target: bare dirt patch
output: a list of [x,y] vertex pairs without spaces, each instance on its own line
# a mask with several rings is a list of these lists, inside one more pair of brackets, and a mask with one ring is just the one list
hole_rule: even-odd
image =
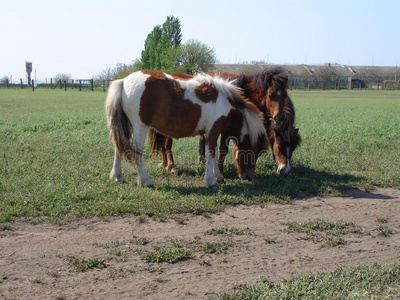
[[[221,292],[227,292],[234,284],[257,283],[261,278],[275,282],[300,272],[312,272],[330,270],[340,265],[364,263],[383,263],[399,258],[400,242],[400,190],[379,188],[372,192],[353,190],[347,192],[345,197],[315,198],[298,200],[289,205],[241,206],[230,208],[219,214],[208,216],[183,215],[174,220],[161,221],[134,216],[99,218],[77,221],[64,226],[45,224],[33,225],[23,220],[18,220],[11,224],[12,229],[0,231],[0,297],[7,299],[203,299]],[[332,222],[341,220],[354,222],[355,226],[363,230],[365,234],[344,234],[340,236],[344,243],[334,246],[328,245],[323,234],[316,239],[303,233],[289,232],[283,222],[291,221],[302,222],[321,219]],[[195,257],[174,263],[149,263],[144,260],[144,254],[149,253],[155,246],[177,244],[192,251]],[[106,268],[97,266],[82,272],[76,270],[70,259],[96,259],[104,261]],[[209,230],[222,227],[246,229],[239,234],[221,235],[204,234]],[[222,244],[228,241],[228,247],[214,252],[205,250],[204,244]],[[389,230],[387,236],[378,227]]]

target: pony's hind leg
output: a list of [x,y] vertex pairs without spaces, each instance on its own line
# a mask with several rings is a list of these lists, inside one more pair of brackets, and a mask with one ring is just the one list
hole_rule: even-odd
[[162,159],[165,159],[167,165],[166,170],[169,172],[174,173],[175,171],[174,166],[175,168],[174,161],[172,151],[172,149],[173,139],[169,137],[165,137],[164,146],[163,144],[164,152],[164,158]]
[[143,162],[143,155],[142,157],[143,148],[148,128],[148,127],[143,124],[139,126],[135,126],[132,144],[132,149],[134,153],[135,161],[138,171],[138,185],[148,187],[155,187],[149,176]]

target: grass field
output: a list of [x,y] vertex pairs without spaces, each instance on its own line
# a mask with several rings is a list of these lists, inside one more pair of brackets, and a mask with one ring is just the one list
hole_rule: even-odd
[[226,184],[215,190],[204,187],[203,178],[205,167],[197,164],[197,149],[198,141],[196,137],[175,141],[173,147],[178,174],[170,174],[156,167],[160,161],[145,157],[145,163],[156,189],[136,188],[136,167],[123,162],[123,173],[127,183],[117,184],[108,181],[113,158],[113,150],[109,141],[104,112],[105,93],[49,90],[10,90],[0,89],[0,207],[0,223],[6,223],[17,217],[26,217],[32,222],[48,221],[62,223],[75,218],[129,213],[153,216],[161,218],[180,213],[207,214],[216,212],[229,205],[287,201],[309,195],[339,195],[343,189],[352,188],[369,189],[375,186],[400,187],[400,91],[292,91],[291,96],[296,108],[296,122],[303,140],[302,144],[294,154],[291,174],[285,177],[278,175],[270,152],[258,160],[255,180],[248,182],[238,181],[236,169],[229,154],[225,168]]

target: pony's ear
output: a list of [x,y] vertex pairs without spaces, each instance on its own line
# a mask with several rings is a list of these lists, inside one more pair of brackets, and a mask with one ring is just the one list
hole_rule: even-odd
[[288,80],[288,75],[285,75],[283,78],[285,84],[287,84]]
[[269,87],[270,86],[272,85],[273,76],[271,73],[269,76],[268,74],[266,81]]
[[241,74],[243,75],[241,75],[238,77],[236,82],[237,86],[243,89],[245,88],[245,75]]

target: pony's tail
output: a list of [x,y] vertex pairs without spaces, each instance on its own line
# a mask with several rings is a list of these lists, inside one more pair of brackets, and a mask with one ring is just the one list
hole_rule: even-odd
[[155,130],[151,128],[150,127],[148,131],[149,141],[149,147],[150,153],[152,153],[153,158],[156,158],[161,150],[163,146],[165,143],[165,139],[166,137]]
[[107,122],[110,133],[110,139],[113,143],[116,150],[120,158],[125,156],[127,160],[131,162],[135,157],[137,153],[132,147],[129,140],[131,135],[132,135],[133,129],[132,125],[124,111],[122,107],[122,100],[123,80],[116,80],[111,83],[109,88],[108,93],[105,104],[107,118]]

